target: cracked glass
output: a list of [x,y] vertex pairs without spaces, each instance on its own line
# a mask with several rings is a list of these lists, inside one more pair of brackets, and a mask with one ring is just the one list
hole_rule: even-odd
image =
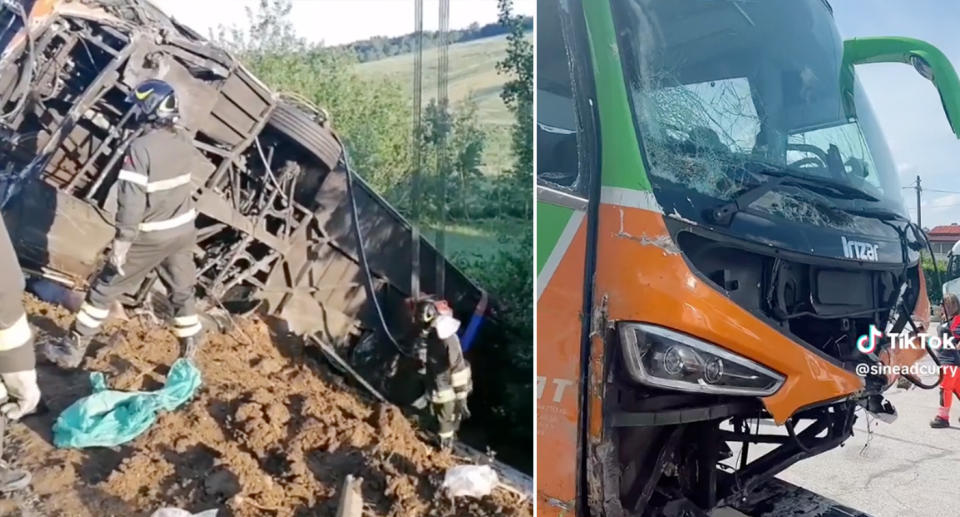
[[849,228],[857,219],[836,209],[883,209],[905,214],[895,167],[868,100],[857,80],[851,92],[841,88],[842,42],[823,0],[675,0],[667,3],[650,0],[615,0],[616,20],[633,113],[654,187],[661,183],[696,192],[713,203],[731,200],[747,189],[769,178],[755,173],[767,169],[836,183],[862,192],[879,201],[830,197],[800,189],[782,189],[765,193],[750,209],[820,225]]

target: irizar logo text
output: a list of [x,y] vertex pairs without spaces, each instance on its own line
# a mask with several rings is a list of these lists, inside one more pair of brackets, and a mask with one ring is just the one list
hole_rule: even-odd
[[841,236],[845,258],[867,261],[878,261],[878,244],[864,242],[851,240],[847,240],[845,237]]

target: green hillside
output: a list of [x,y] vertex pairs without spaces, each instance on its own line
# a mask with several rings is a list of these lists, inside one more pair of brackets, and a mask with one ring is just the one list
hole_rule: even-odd
[[[499,96],[505,78],[496,72],[496,63],[505,56],[506,40],[505,36],[499,36],[451,45],[449,49],[449,98],[455,103],[472,95],[477,101],[482,121],[488,124],[509,126],[514,121]],[[412,90],[414,54],[410,53],[357,65],[362,77],[388,77],[399,81]],[[436,98],[437,49],[424,50],[423,65],[424,105],[431,98]]]
[[[448,95],[453,104],[472,96],[477,103],[479,117],[488,134],[486,149],[484,155],[485,169],[488,174],[496,174],[510,166],[509,128],[515,121],[499,96],[506,78],[496,72],[496,63],[505,56],[507,43],[505,35],[489,38],[454,44],[449,47],[449,62]],[[398,81],[412,93],[414,54],[410,53],[356,65],[363,78],[385,77]],[[423,58],[423,101],[424,105],[437,95],[437,49],[426,49]]]

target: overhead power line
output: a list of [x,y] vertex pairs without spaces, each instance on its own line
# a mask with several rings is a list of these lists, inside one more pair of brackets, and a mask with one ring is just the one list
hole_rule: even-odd
[[[940,193],[960,194],[960,191],[949,190],[937,189],[928,188],[924,187],[923,189],[924,191]],[[917,187],[914,185],[911,185],[902,187],[903,190],[910,189],[914,189]]]

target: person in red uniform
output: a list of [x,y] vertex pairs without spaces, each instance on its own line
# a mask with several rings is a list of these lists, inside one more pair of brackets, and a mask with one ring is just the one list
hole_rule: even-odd
[[[943,379],[940,386],[940,405],[937,416],[929,423],[932,428],[944,428],[949,427],[949,414],[954,395],[960,398],[960,351],[945,345],[938,350],[938,354],[943,374]],[[960,344],[960,300],[956,295],[950,294],[945,297],[943,303],[943,313],[942,322],[939,328],[940,336],[947,335],[954,337],[954,343]]]

